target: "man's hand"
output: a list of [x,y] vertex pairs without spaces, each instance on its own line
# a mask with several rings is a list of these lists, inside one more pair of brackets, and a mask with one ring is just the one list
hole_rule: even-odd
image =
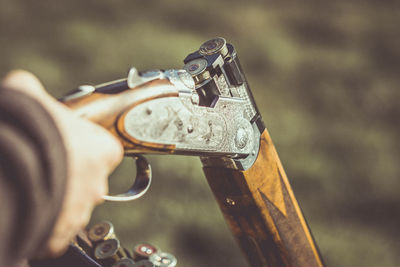
[[113,136],[99,126],[77,116],[69,109],[47,94],[43,87],[37,78],[28,72],[22,71],[13,71],[7,75],[3,82],[4,87],[21,91],[29,95],[39,101],[48,111],[54,119],[63,137],[67,151],[68,165],[68,178],[63,205],[48,243],[48,250],[46,254],[52,256],[58,255],[64,251],[70,241],[77,233],[80,230],[87,225],[94,206],[102,201],[102,196],[108,192],[108,186],[107,179],[109,174],[119,163],[123,156],[123,149],[121,143]]

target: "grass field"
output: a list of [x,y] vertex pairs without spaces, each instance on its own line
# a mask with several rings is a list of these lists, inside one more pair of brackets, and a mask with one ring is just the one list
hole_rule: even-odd
[[[1,0],[0,15],[0,73],[3,75],[12,68],[23,68],[36,73],[51,93],[58,97],[81,84],[105,82],[125,76],[131,65],[139,69],[180,68],[184,56],[198,48],[202,42],[215,36],[222,36],[235,45],[259,107],[324,258],[328,266],[398,266],[400,243],[399,235],[400,215],[400,150],[399,133],[400,65],[399,2],[393,1],[247,1],[154,1],[91,0],[85,1],[43,1]],[[114,223],[117,233],[125,246],[130,248],[142,241],[153,243],[176,255],[180,266],[246,266],[244,261],[225,224],[201,171],[201,166],[198,158],[165,156],[150,156],[154,173],[154,184],[145,197],[131,203],[107,203],[96,209],[92,221],[109,220]],[[112,190],[118,190],[126,186],[135,171],[128,160],[124,162],[111,177]]]

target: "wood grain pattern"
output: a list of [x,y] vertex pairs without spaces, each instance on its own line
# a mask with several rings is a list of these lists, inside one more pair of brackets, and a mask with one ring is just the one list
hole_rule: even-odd
[[323,266],[323,263],[290,185],[267,130],[261,135],[260,152],[254,165],[249,169],[244,171],[215,167],[204,167],[204,172],[228,224],[252,267],[265,266],[271,267],[280,266],[305,266],[310,267]]

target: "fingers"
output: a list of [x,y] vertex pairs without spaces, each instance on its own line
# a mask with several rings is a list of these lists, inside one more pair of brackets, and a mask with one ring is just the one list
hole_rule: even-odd
[[98,176],[97,189],[95,193],[95,200],[96,204],[100,204],[103,200],[103,196],[108,194],[108,177],[121,161],[123,157],[123,148],[121,142],[115,137],[102,128],[96,125],[92,125],[97,129],[95,135],[93,136],[95,140],[92,146],[92,151],[95,155],[91,154],[96,160],[96,166],[101,162],[101,166],[97,166],[99,173],[102,168],[102,174]]
[[107,163],[109,170],[108,174],[110,174],[114,169],[121,161],[123,157],[124,153],[123,147],[120,141],[113,135],[101,127],[97,125],[94,125],[102,132],[101,136],[99,133],[100,142],[98,143],[102,145],[102,146],[101,150],[104,157],[104,162]]
[[[94,165],[101,165],[101,167],[106,169],[107,176],[119,164],[123,157],[123,148],[121,143],[114,135],[110,134],[107,130],[100,126],[84,119],[79,118],[75,118],[77,124],[69,123],[70,134],[74,136],[70,138],[73,141],[68,148],[75,151],[83,156],[85,156],[85,160],[81,159],[81,162],[86,161]],[[80,159],[80,155],[76,156]]]

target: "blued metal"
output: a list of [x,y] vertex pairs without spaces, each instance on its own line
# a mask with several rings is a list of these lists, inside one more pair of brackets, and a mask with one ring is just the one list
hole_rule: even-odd
[[61,98],[59,100],[63,102],[68,101],[82,97],[90,94],[94,92],[95,91],[95,87],[91,85],[81,85],[76,89],[72,91],[68,94]]
[[129,190],[125,193],[119,194],[112,196],[107,195],[102,197],[106,200],[113,201],[128,201],[140,198],[142,196],[146,193],[150,186],[152,177],[151,173],[151,169],[150,165],[144,157],[140,155],[132,155],[132,157],[136,159],[136,165],[137,171],[135,180],[133,184]]
[[199,100],[199,105],[209,107],[214,107],[217,101],[218,101],[218,97],[221,95],[215,77],[206,80],[196,87],[196,90],[199,96],[200,102]]
[[126,90],[129,89],[127,82],[127,79],[121,79],[117,80],[101,84],[100,84],[95,87],[97,93],[108,94],[117,94]]

